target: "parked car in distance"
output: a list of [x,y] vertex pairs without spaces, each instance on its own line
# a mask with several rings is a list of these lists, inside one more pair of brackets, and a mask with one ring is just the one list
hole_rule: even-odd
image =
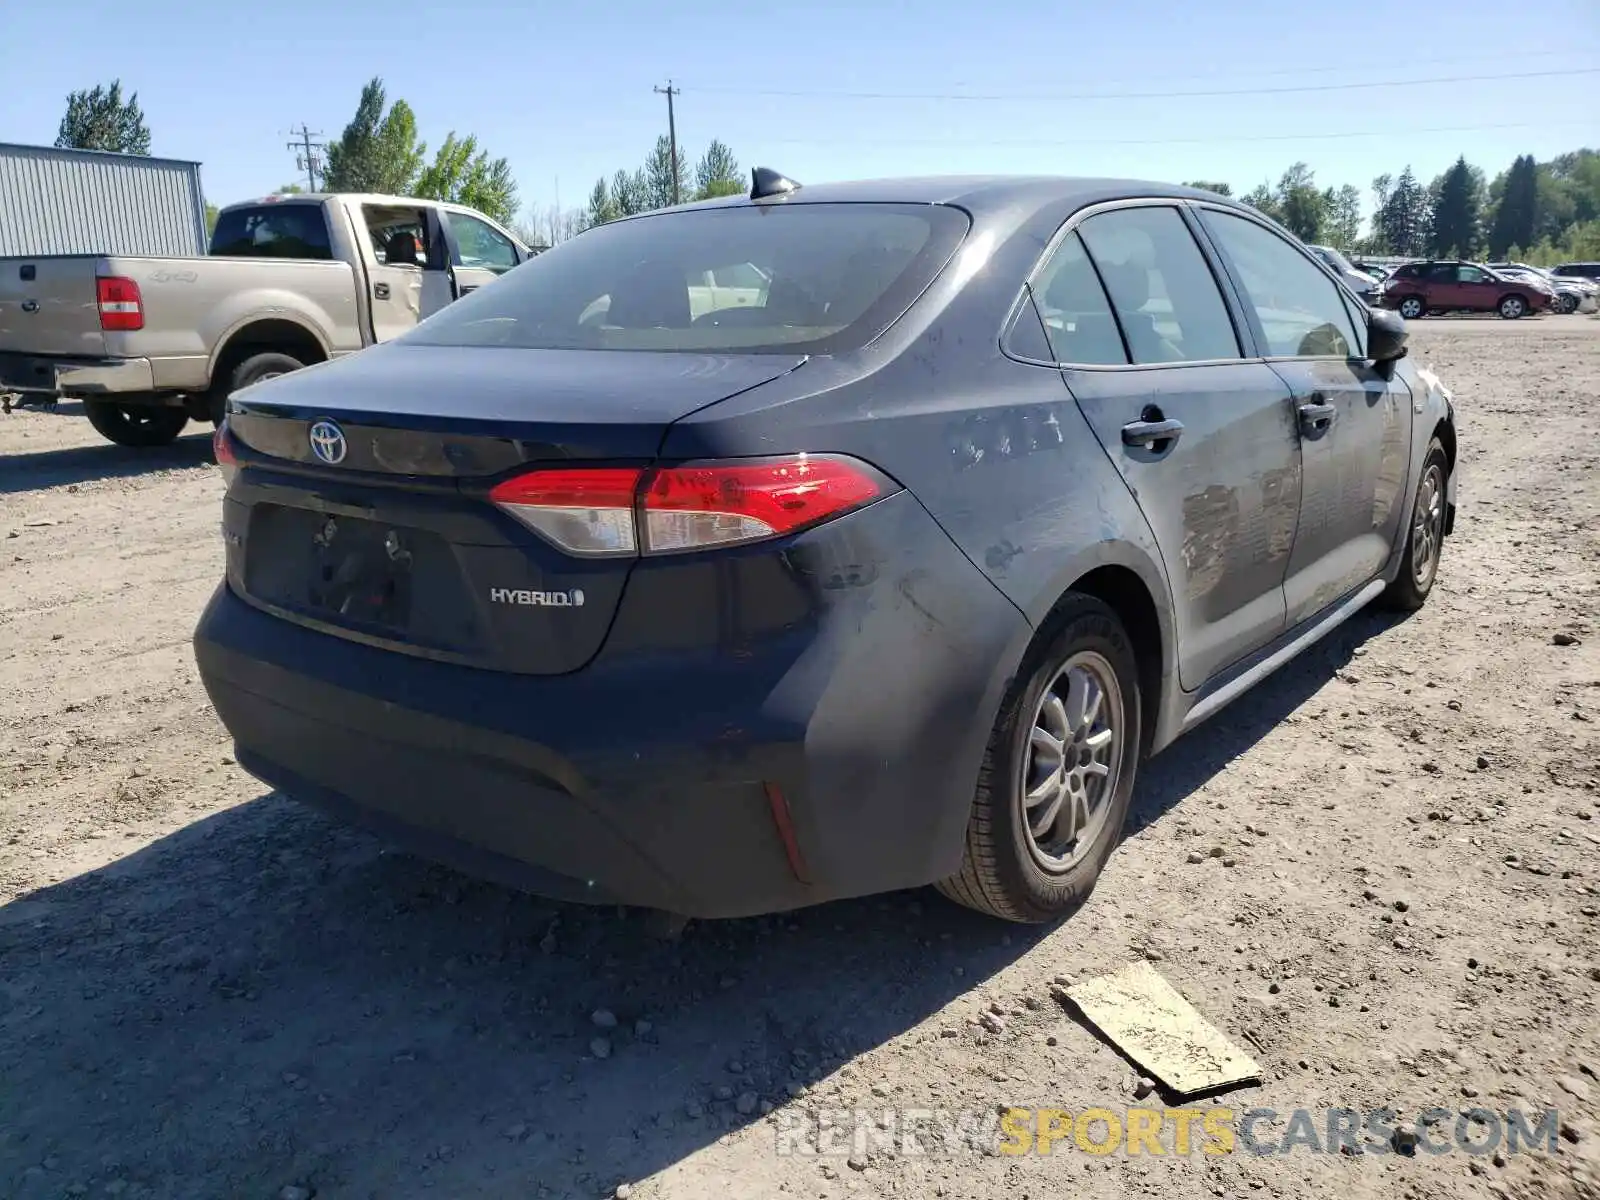
[[1357,268],[1336,248],[1308,243],[1308,248],[1342,279],[1349,288],[1365,303],[1376,303],[1378,279],[1370,274]]
[[1575,277],[1584,278],[1594,281],[1600,281],[1600,262],[1586,261],[1562,263],[1552,269],[1552,274],[1562,277]]
[[1407,320],[1438,312],[1496,312],[1504,319],[1515,319],[1552,308],[1555,292],[1543,282],[1506,277],[1481,264],[1454,260],[1430,260],[1403,264],[1380,285],[1379,304],[1398,311]]
[[1530,280],[1548,287],[1554,294],[1553,310],[1564,314],[1575,312],[1590,298],[1600,293],[1600,286],[1587,279],[1557,277],[1548,270],[1521,263],[1488,263],[1489,268],[1508,278]]
[[199,673],[246,769],[284,792],[457,867],[559,898],[721,918],[933,883],[961,904],[1013,921],[1048,921],[1084,898],[1119,839],[1141,764],[1377,599],[1409,611],[1428,599],[1455,511],[1457,430],[1449,390],[1406,358],[1405,322],[1359,303],[1293,235],[1244,204],[1169,185],[1059,178],[909,179],[803,187],[758,168],[749,194],[604,223],[372,350],[235,392],[214,443],[228,483],[222,509],[225,572],[193,635]]
[[18,393],[26,404],[80,397],[95,429],[115,443],[141,447],[166,445],[179,435],[190,419],[216,419],[228,392],[301,367],[346,355],[411,329],[422,318],[523,262],[532,254],[508,231],[474,209],[429,200],[375,195],[294,194],[231,205],[221,210],[206,257],[152,257],[100,254],[0,258],[0,393]]

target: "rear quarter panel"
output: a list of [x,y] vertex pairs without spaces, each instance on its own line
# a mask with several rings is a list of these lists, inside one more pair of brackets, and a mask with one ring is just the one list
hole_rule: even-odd
[[213,257],[186,259],[155,259],[112,257],[105,260],[111,274],[127,275],[139,284],[145,312],[144,330],[106,335],[107,352],[117,356],[151,358],[159,388],[207,388],[216,358],[229,337],[255,320],[285,320],[301,326],[329,353],[362,345],[356,306],[355,276],[349,263],[339,262]]

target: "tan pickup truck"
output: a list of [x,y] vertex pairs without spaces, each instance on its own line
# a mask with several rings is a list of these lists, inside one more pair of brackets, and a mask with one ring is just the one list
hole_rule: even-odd
[[7,408],[79,397],[94,428],[114,443],[144,447],[169,444],[193,418],[216,421],[228,394],[256,381],[350,353],[398,335],[454,299],[517,266],[533,254],[514,235],[482,214],[458,205],[381,195],[298,194],[236,204],[220,211],[207,258],[157,258],[87,255],[0,258],[0,392]]

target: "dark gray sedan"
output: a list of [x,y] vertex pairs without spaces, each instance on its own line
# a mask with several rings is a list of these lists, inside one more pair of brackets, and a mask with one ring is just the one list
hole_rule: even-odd
[[246,768],[278,789],[461,868],[562,899],[641,905],[699,918],[751,914],[930,883],[962,903],[1014,921],[1047,921],[1085,896],[1117,842],[1142,763],[1375,600],[1412,610],[1427,599],[1453,519],[1457,436],[1450,392],[1408,361],[1401,318],[1367,309],[1302,244],[1251,208],[1190,189],[1118,180],[1041,178],[912,179],[806,187],[758,170],[750,195],[630,218],[590,230],[465,297],[396,341],[237,392],[215,445],[226,474],[226,572],[194,636],[201,676]]

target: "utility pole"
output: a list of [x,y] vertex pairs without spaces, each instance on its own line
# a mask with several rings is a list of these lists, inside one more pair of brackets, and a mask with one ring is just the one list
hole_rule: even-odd
[[664,88],[658,85],[653,88],[656,93],[666,95],[667,99],[669,126],[669,143],[671,158],[672,184],[672,201],[674,205],[681,203],[680,190],[680,175],[675,126],[674,97],[681,93],[681,89],[676,89],[669,78],[668,85]]
[[317,192],[317,175],[322,169],[323,163],[318,152],[325,149],[325,143],[312,140],[322,136],[321,131],[311,131],[303,122],[299,129],[291,128],[290,133],[296,135],[299,140],[287,143],[287,148],[299,151],[297,155],[297,167],[306,172],[309,192]]

